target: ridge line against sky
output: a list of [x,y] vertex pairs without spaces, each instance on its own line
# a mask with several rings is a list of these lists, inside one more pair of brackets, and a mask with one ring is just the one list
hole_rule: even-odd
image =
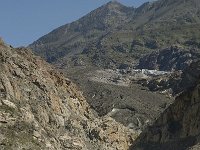
[[[59,1],[51,0],[36,0],[32,1],[22,0],[1,0],[0,11],[0,16],[1,20],[0,25],[0,35],[4,40],[6,42],[11,45],[15,47],[22,46],[26,46],[54,29],[58,27],[76,20],[80,18],[97,8],[104,4],[108,3],[111,0],[57,0]],[[131,6],[138,7],[149,0],[116,0],[119,2],[127,6]]]

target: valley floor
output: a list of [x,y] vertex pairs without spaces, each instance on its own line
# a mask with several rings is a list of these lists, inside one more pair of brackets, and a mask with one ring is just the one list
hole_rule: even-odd
[[152,123],[173,101],[174,99],[171,95],[167,94],[163,94],[163,91],[154,92],[150,91],[147,87],[142,86],[142,85],[137,83],[138,81],[146,79],[150,79],[156,76],[160,76],[170,74],[170,72],[161,72],[154,70],[136,70],[128,71],[124,70],[98,69],[91,68],[93,69],[78,68],[80,69],[67,71],[72,73],[66,75],[70,78],[78,85],[86,98],[91,107],[96,111],[98,115],[103,116],[107,115],[113,117],[117,121],[123,124],[128,127],[136,130],[140,132],[148,125]]

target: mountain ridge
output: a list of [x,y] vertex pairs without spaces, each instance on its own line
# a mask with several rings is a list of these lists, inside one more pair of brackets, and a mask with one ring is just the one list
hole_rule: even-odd
[[[195,30],[199,31],[197,27],[200,21],[198,14],[200,7],[197,0],[188,1],[186,0],[180,0],[172,1],[160,0],[153,2],[148,2],[137,8],[127,7],[117,2],[110,2],[98,8],[85,16],[74,22],[63,26],[51,32],[29,46],[31,48],[38,54],[44,57],[48,62],[57,63],[66,62],[62,64],[67,64],[74,67],[74,56],[76,59],[80,59],[86,64],[91,66],[112,67],[109,63],[114,63],[115,67],[119,66],[120,58],[129,65],[131,65],[131,60],[135,59],[135,60],[145,54],[159,49],[168,47],[174,44],[180,44],[186,46],[184,43],[192,39],[193,41],[198,42],[198,36]],[[124,61],[124,57],[126,57],[128,61]],[[176,31],[177,35],[174,34]],[[185,32],[181,31],[185,30]],[[93,59],[97,58],[97,60]]]
[[[130,10],[125,10],[129,7],[127,7],[117,2],[110,2],[106,4],[89,13],[85,16],[84,16],[77,21],[72,22],[71,24],[67,24],[62,26],[57,29],[56,29],[51,32],[50,33],[50,41],[48,39],[47,41],[45,40],[49,38],[46,35],[40,38],[40,39],[37,43],[37,41],[30,45],[30,47],[34,47],[34,43],[36,45],[42,45],[46,43],[53,41],[53,43],[58,40],[60,39],[62,45],[62,38],[66,38],[67,39],[72,40],[78,36],[82,36],[79,34],[83,34],[83,38],[89,32],[92,32],[88,30],[93,30],[95,31],[98,37],[98,32],[103,32],[99,34],[101,35],[100,36],[106,32],[106,30],[112,28],[113,25],[115,25],[111,22],[106,22],[109,21],[114,18],[114,22],[119,22],[120,25],[120,23],[127,11],[131,11],[131,7]],[[68,33],[68,30],[73,32],[75,33],[73,33]],[[71,38],[67,36],[70,34],[73,34],[71,36]],[[112,16],[113,14],[115,17]],[[112,15],[109,14],[112,13]],[[111,18],[108,17],[110,17],[111,15]],[[91,36],[93,35],[88,35]]]

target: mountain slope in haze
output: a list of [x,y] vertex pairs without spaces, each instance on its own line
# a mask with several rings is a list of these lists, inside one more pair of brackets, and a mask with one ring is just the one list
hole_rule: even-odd
[[200,31],[198,27],[200,22],[200,5],[198,0],[160,0],[155,2],[148,2],[137,8],[126,7],[117,2],[111,2],[93,11],[79,20],[61,27],[44,36],[29,46],[36,52],[36,53],[44,57],[48,62],[57,63],[60,67],[77,66],[85,66],[116,67],[123,63],[130,65],[134,65],[135,59],[145,54],[161,48],[170,46],[173,44],[180,44],[187,48],[195,47],[198,48],[200,42],[198,36]]
[[53,150],[70,149],[75,150],[102,149],[128,149],[131,142],[137,134],[132,133],[126,128],[109,117],[100,118],[94,115],[82,94],[70,80],[66,78],[60,73],[54,70],[52,67],[39,57],[33,55],[30,50],[23,48],[15,49],[4,44],[2,40],[0,40],[0,120],[0,150],[20,150],[24,149],[45,150]]
[[[135,45],[136,49],[144,46],[148,53],[149,48],[153,49],[152,50],[161,48],[165,48],[170,46],[176,44],[183,46],[187,48],[199,48],[199,29],[198,27],[200,22],[199,15],[200,9],[200,5],[198,0],[173,0],[175,1],[169,0],[161,0],[156,2],[145,4],[147,5],[144,9],[143,15],[139,16],[137,20],[133,20],[132,24],[133,23],[138,24],[138,21],[141,26],[137,28],[135,39],[137,41]],[[131,28],[133,26],[130,24],[128,24],[127,28]]]
[[60,28],[56,29],[49,34],[44,36],[29,46],[34,49],[36,53],[40,54],[44,57],[50,62],[54,62],[60,58],[67,55],[71,55],[78,54],[82,53],[83,49],[92,43],[97,41],[105,36],[111,30],[109,29],[115,28],[126,22],[130,20],[134,9],[126,7],[117,2],[110,2],[93,11],[87,15],[83,17],[77,21],[71,23],[60,27]]

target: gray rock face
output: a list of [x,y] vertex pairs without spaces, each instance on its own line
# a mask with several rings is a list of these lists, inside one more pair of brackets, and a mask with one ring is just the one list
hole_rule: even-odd
[[159,52],[154,52],[141,58],[139,62],[138,68],[143,69],[154,69],[167,71],[178,70],[183,70],[187,68],[192,62],[200,58],[200,54],[196,52],[193,50],[187,51],[181,48],[176,46],[172,46],[172,47],[158,51]]
[[180,92],[183,91],[188,90],[186,89],[190,88],[199,83],[198,78],[199,80],[200,74],[200,62],[198,61],[196,62],[194,62],[188,67],[184,70],[180,81],[177,85],[177,88],[174,89],[174,92],[175,94]]
[[[177,97],[175,101],[157,120],[152,126],[148,127],[144,133],[142,133],[140,137],[136,140],[135,145],[130,149],[139,150],[158,150],[162,149],[163,150],[167,150],[171,149],[176,150],[197,149],[200,149],[199,144],[200,127],[199,129],[200,123],[200,111],[199,113],[200,105],[200,95],[199,90],[200,92],[199,75],[193,83],[193,87],[191,87]],[[190,66],[190,71],[195,71],[187,74],[198,74],[196,70],[199,70],[199,61]]]

